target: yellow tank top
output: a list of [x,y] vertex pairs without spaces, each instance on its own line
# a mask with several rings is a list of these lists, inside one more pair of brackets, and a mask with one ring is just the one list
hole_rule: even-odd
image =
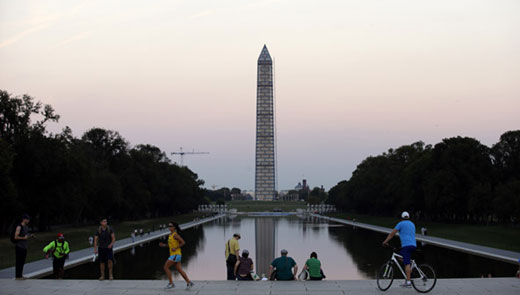
[[[168,244],[170,252],[170,256],[175,255],[181,255],[181,250],[179,246],[179,241],[174,238],[174,236],[178,233],[174,232],[168,236]],[[172,249],[176,248],[175,249],[175,250]]]

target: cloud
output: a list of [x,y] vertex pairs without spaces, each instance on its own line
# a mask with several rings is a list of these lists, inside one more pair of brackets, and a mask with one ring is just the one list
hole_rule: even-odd
[[55,13],[46,15],[42,14],[32,18],[25,20],[17,22],[25,26],[30,26],[30,28],[23,31],[8,39],[4,41],[0,42],[0,49],[6,47],[15,43],[19,41],[28,35],[42,30],[47,28],[61,19],[68,17],[73,17],[85,6],[87,2],[85,1],[69,10],[62,13]]
[[50,26],[50,24],[41,24],[36,26],[35,26],[24,31],[2,42],[0,42],[0,48],[2,48],[13,44],[20,40],[27,35],[29,35],[33,33],[44,29]]
[[70,43],[76,41],[81,40],[87,38],[90,33],[89,31],[85,31],[85,32],[80,33],[66,39],[59,43],[58,43],[56,47],[59,47]]
[[197,18],[204,17],[215,13],[214,12],[213,10],[205,10],[201,12],[193,15],[189,17],[192,18]]
[[285,0],[261,0],[263,1],[253,2],[248,4],[247,6],[250,8],[255,8],[269,6],[269,5],[284,1]]

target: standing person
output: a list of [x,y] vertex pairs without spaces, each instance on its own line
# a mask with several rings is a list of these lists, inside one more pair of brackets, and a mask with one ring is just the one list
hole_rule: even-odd
[[310,280],[322,280],[323,278],[322,272],[321,269],[321,263],[317,258],[317,253],[313,251],[310,255],[310,259],[307,260],[303,268],[304,270],[308,270],[309,274]]
[[173,265],[185,280],[188,288],[192,287],[194,284],[190,280],[187,275],[183,270],[181,266],[181,257],[182,259],[181,247],[185,245],[185,242],[181,236],[180,237],[181,230],[178,224],[172,221],[168,225],[170,232],[168,239],[168,244],[163,243],[159,243],[160,247],[169,247],[169,257],[166,261],[164,265],[164,269],[167,276],[169,280],[169,283],[166,287],[166,289],[170,289],[176,287],[173,281],[172,274],[170,267]]
[[15,231],[13,237],[13,241],[15,244],[16,265],[15,270],[15,280],[23,280],[27,279],[23,276],[23,270],[27,255],[28,239],[35,235],[29,234],[28,225],[30,221],[30,217],[27,213],[22,216],[22,222],[16,226]]
[[227,272],[227,280],[235,280],[236,278],[234,274],[234,268],[239,256],[239,252],[240,248],[239,243],[238,241],[241,237],[239,233],[235,233],[232,238],[227,241],[225,245],[225,253]]
[[238,280],[253,280],[251,273],[253,270],[253,263],[252,259],[248,257],[249,255],[249,251],[245,248],[242,252],[242,256],[238,259],[234,267],[234,275],[237,279]]
[[412,254],[416,249],[415,226],[413,222],[409,220],[409,213],[405,211],[401,213],[401,220],[392,231],[388,234],[387,238],[382,242],[383,246],[388,246],[388,243],[398,231],[401,242],[401,254],[403,257],[403,262],[405,266],[406,278],[405,283],[400,286],[402,287],[411,288],[411,265],[410,260]]
[[45,247],[44,246],[43,252],[46,253],[45,258],[48,259],[50,254],[52,254],[53,262],[53,272],[56,279],[62,279],[64,274],[64,264],[66,259],[67,259],[70,252],[69,243],[65,239],[63,233],[58,233],[56,240],[51,242]]
[[[276,270],[276,274],[275,276],[276,280],[296,280],[297,273],[298,267],[296,263],[293,258],[287,256],[288,252],[286,249],[281,249],[281,257],[276,258],[270,265],[269,277],[271,277],[273,270],[277,269]],[[293,269],[293,272],[290,270]]]
[[113,263],[114,259],[113,254],[113,246],[115,242],[115,234],[113,230],[107,223],[107,218],[100,219],[100,225],[97,230],[94,237],[94,253],[98,255],[100,263],[100,275],[99,280],[105,280],[105,263],[108,263],[109,276],[109,280],[113,280]]

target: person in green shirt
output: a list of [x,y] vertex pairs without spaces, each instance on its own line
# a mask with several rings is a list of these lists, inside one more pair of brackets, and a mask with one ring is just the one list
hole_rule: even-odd
[[70,252],[69,243],[65,239],[63,233],[58,233],[57,240],[50,242],[45,248],[44,246],[43,252],[46,253],[45,258],[49,258],[51,254],[53,258],[53,272],[56,279],[62,279],[64,274],[64,267],[65,259],[67,259]]
[[[282,248],[281,253],[281,257],[276,258],[270,265],[269,277],[271,277],[274,270],[276,270],[275,276],[276,280],[295,280],[297,275],[298,267],[296,263],[293,258],[287,256],[288,251]],[[290,270],[293,269],[293,272]]]
[[309,259],[306,262],[303,269],[308,270],[310,278],[310,280],[322,280],[324,277],[321,270],[321,263],[317,258],[317,254],[316,252],[312,252]]

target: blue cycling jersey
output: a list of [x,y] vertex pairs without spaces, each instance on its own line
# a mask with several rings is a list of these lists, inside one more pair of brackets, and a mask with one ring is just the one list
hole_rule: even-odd
[[415,225],[409,220],[403,220],[396,225],[395,229],[398,230],[401,242],[401,247],[412,246],[416,247],[415,230]]

